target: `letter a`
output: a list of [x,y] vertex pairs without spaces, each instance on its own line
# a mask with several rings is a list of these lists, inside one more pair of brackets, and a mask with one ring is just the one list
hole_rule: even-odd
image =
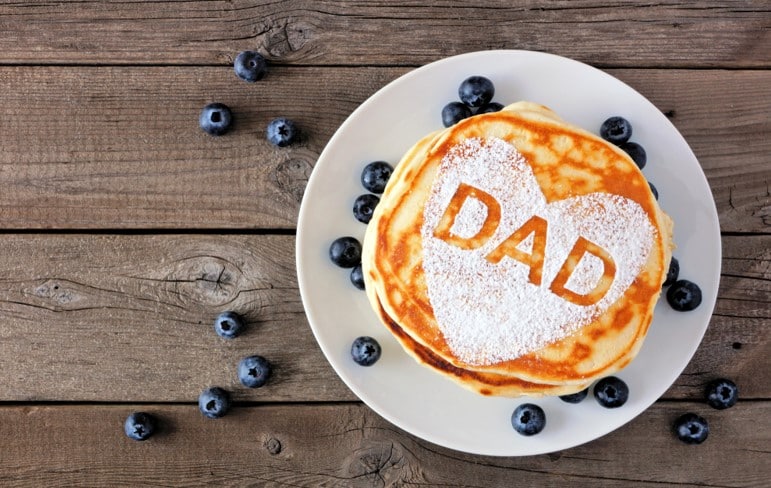
[[[465,250],[472,250],[483,246],[493,235],[500,221],[501,211],[499,203],[489,194],[475,187],[461,183],[453,196],[433,233],[434,237]],[[465,238],[452,234],[451,229],[458,214],[469,197],[475,198],[487,207],[487,217],[478,232],[473,237]]]
[[[591,305],[600,301],[607,292],[612,284],[616,271],[615,262],[607,251],[582,237],[579,237],[549,288],[552,292],[572,303],[583,306]],[[580,261],[587,252],[601,259],[603,263],[603,274],[593,289],[585,294],[579,294],[564,287]]]
[[[529,281],[535,285],[540,286],[542,277],[543,265],[545,257],[545,253],[547,232],[547,221],[535,214],[518,229],[486,256],[487,260],[494,264],[498,264],[505,255],[521,262],[530,268],[529,275]],[[516,247],[531,234],[534,234],[533,245],[530,253],[524,252]]]

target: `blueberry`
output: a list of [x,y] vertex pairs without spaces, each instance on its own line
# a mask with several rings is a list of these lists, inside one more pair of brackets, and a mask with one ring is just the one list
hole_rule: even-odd
[[580,391],[572,394],[558,396],[562,401],[573,404],[581,403],[588,395],[589,389],[588,387]]
[[720,410],[732,407],[738,401],[738,387],[733,381],[726,379],[718,379],[712,381],[707,385],[706,392],[707,403],[712,407]]
[[270,376],[272,371],[272,367],[269,361],[263,357],[258,355],[254,355],[243,358],[238,365],[238,376],[241,383],[248,388],[258,388],[264,386]]
[[361,176],[361,182],[364,188],[373,193],[382,194],[393,172],[393,167],[385,161],[376,161],[366,165],[363,170]]
[[381,346],[373,337],[363,336],[354,340],[351,349],[351,356],[356,363],[362,366],[370,366],[377,362],[381,354]]
[[669,286],[676,282],[678,278],[680,269],[679,262],[673,255],[670,261],[668,270],[665,281],[662,286],[663,287]]
[[278,147],[285,147],[297,141],[299,134],[299,132],[294,122],[284,117],[280,117],[272,120],[268,125],[266,131],[266,136],[269,142]]
[[144,412],[134,412],[127,417],[124,423],[124,433],[130,438],[134,440],[141,441],[145,440],[155,433],[156,423],[154,416]]
[[329,256],[333,263],[344,268],[352,268],[361,262],[361,245],[358,240],[352,237],[341,237],[332,242],[329,251]]
[[514,411],[511,418],[512,425],[517,433],[527,436],[531,436],[537,434],[542,431],[546,423],[545,413],[541,407],[534,404],[526,403],[518,406]]
[[655,187],[653,183],[649,182],[648,182],[650,189],[653,194],[655,199],[658,200],[659,198],[659,194],[656,187]]
[[628,154],[638,167],[639,169],[643,169],[647,162],[647,155],[645,149],[640,144],[633,142],[626,142],[619,145],[620,148]]
[[683,442],[687,444],[700,444],[707,439],[709,432],[709,425],[705,419],[693,413],[686,413],[676,419],[674,426],[675,432],[678,438]]
[[625,404],[628,399],[629,393],[629,389],[626,383],[618,377],[610,376],[602,379],[597,382],[594,387],[594,395],[599,404],[606,408],[618,408]]
[[214,325],[215,330],[218,335],[227,339],[233,339],[241,333],[244,327],[244,322],[241,316],[234,312],[230,311],[220,313],[215,320]]
[[469,107],[480,107],[490,102],[493,98],[495,90],[493,83],[487,78],[480,76],[471,76],[463,81],[459,86],[458,93],[460,100]]
[[359,265],[354,266],[352,270],[350,275],[350,279],[353,285],[357,288],[361,290],[365,289],[364,277],[361,264],[357,264]]
[[215,419],[224,416],[229,411],[231,402],[229,393],[221,388],[217,387],[212,387],[203,391],[199,396],[198,403],[199,409],[206,417]]
[[369,223],[373,215],[375,208],[380,200],[376,195],[370,194],[363,194],[356,198],[353,207],[353,213],[355,218],[362,223]]
[[501,104],[496,102],[491,102],[481,106],[477,109],[476,114],[480,114],[491,113],[500,111],[505,107]]
[[441,113],[443,125],[446,127],[450,127],[460,121],[471,116],[472,115],[471,108],[460,102],[450,102],[443,108]]
[[668,302],[673,309],[677,311],[690,311],[695,309],[701,304],[702,298],[702,294],[699,286],[692,282],[687,280],[678,280],[671,285],[667,291],[666,297]]
[[622,117],[618,116],[614,116],[609,118],[602,123],[600,130],[600,136],[604,139],[614,144],[619,145],[628,141],[632,134],[632,127],[629,121]]
[[259,53],[252,51],[244,51],[238,54],[234,62],[234,70],[237,76],[241,79],[248,82],[255,82],[262,79],[267,74],[267,64],[265,58]]
[[225,134],[230,128],[232,121],[232,114],[229,107],[221,103],[210,103],[204,107],[199,116],[199,124],[202,130],[211,135],[218,136]]

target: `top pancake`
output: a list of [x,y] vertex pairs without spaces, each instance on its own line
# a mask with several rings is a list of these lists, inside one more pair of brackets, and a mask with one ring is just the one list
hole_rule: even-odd
[[620,369],[635,356],[649,327],[671,254],[671,221],[659,208],[642,173],[624,152],[590,133],[566,123],[545,107],[521,101],[499,112],[471,117],[445,130],[428,135],[408,151],[395,169],[367,230],[362,261],[368,295],[376,310],[381,308],[415,344],[440,358],[446,364],[467,371],[506,376],[546,385],[577,385]]

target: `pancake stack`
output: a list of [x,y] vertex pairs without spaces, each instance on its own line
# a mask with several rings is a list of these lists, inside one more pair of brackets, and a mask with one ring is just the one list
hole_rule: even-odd
[[415,360],[461,385],[485,395],[520,396],[562,395],[580,391],[598,378],[619,371],[635,357],[648,330],[672,254],[672,221],[661,211],[644,176],[626,153],[591,133],[563,121],[547,107],[520,101],[499,112],[472,116],[444,130],[424,136],[401,158],[370,221],[364,241],[362,263],[368,298],[380,320]]

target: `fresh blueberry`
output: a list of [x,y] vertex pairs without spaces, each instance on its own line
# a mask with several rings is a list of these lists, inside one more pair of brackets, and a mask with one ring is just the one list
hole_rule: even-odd
[[537,434],[542,431],[546,423],[545,411],[539,406],[534,404],[526,403],[518,406],[514,411],[511,418],[512,425],[517,433],[527,436],[531,436]]
[[356,198],[354,202],[353,211],[354,217],[359,221],[366,224],[369,223],[373,215],[375,208],[380,200],[376,195],[370,194],[363,194]]
[[632,134],[632,127],[629,121],[622,117],[618,116],[614,116],[609,118],[602,123],[600,130],[600,136],[604,139],[614,144],[619,145],[628,141]]
[[567,403],[576,404],[582,402],[588,395],[589,389],[588,387],[580,391],[572,394],[564,395],[559,396],[560,399]]
[[352,270],[350,275],[350,279],[353,285],[357,288],[361,290],[365,289],[364,277],[361,264],[357,264],[359,265],[354,266]]
[[653,194],[655,199],[658,200],[659,198],[659,194],[656,187],[655,187],[653,183],[649,182],[648,182],[650,189]]
[[443,125],[446,127],[450,127],[462,120],[471,116],[472,114],[471,109],[466,105],[460,102],[450,102],[443,108],[441,113]]
[[491,113],[500,111],[505,107],[501,104],[496,102],[491,102],[481,106],[477,109],[476,114],[480,114]]
[[233,339],[241,333],[244,327],[244,322],[241,316],[234,312],[230,311],[220,313],[215,320],[214,327],[217,334],[222,337],[228,339]]
[[361,254],[362,248],[360,242],[354,238],[346,236],[347,237],[341,237],[332,242],[329,251],[330,258],[334,264],[344,268],[352,268],[361,262]]
[[234,69],[237,76],[241,79],[248,82],[255,82],[262,79],[267,74],[267,64],[265,58],[259,53],[252,51],[244,51],[238,54],[234,62]]
[[127,417],[124,423],[124,433],[130,438],[134,440],[141,441],[145,440],[155,433],[156,423],[154,416],[144,412],[134,412]]
[[382,194],[393,172],[393,167],[385,161],[376,161],[368,164],[364,167],[361,176],[361,182],[364,188],[373,193]]
[[670,262],[666,278],[662,286],[664,287],[669,286],[676,282],[678,278],[680,269],[679,261],[672,255]]
[[199,409],[206,417],[215,419],[224,416],[229,410],[231,402],[229,393],[223,389],[218,387],[212,387],[203,391],[199,396],[198,403]]
[[216,136],[220,136],[226,133],[230,127],[232,122],[232,114],[229,107],[221,103],[210,103],[203,108],[199,117],[199,124],[202,130],[211,135]]
[[278,147],[285,147],[295,142],[298,138],[299,132],[294,122],[284,117],[280,117],[272,120],[268,125],[266,131],[266,136],[269,142]]
[[258,355],[254,355],[243,358],[238,365],[238,376],[241,383],[248,388],[258,388],[264,386],[270,376],[272,371],[272,367],[269,361],[263,357]]
[[675,432],[678,438],[683,442],[687,444],[700,444],[706,440],[709,434],[709,426],[707,421],[703,418],[693,413],[686,413],[676,419],[674,426]]
[[643,169],[647,162],[647,155],[645,149],[640,144],[633,142],[626,142],[619,145],[620,148],[628,154],[638,167],[639,169]]
[[458,93],[460,100],[469,107],[480,107],[490,102],[493,98],[495,90],[492,81],[485,77],[481,76],[471,76],[463,81],[459,86]]
[[594,395],[599,404],[606,408],[618,408],[625,404],[628,399],[629,393],[629,389],[626,383],[618,377],[610,376],[602,379],[597,382],[594,387]]
[[726,379],[718,379],[712,381],[707,385],[706,392],[707,403],[712,407],[720,410],[732,407],[738,401],[738,387],[733,381]]
[[688,280],[678,280],[671,285],[667,291],[666,297],[668,302],[673,309],[677,311],[690,311],[695,309],[701,304],[702,298],[702,293],[698,285]]
[[373,337],[363,336],[354,340],[351,349],[351,356],[356,363],[362,366],[370,366],[376,362],[377,362],[381,354],[381,346]]

